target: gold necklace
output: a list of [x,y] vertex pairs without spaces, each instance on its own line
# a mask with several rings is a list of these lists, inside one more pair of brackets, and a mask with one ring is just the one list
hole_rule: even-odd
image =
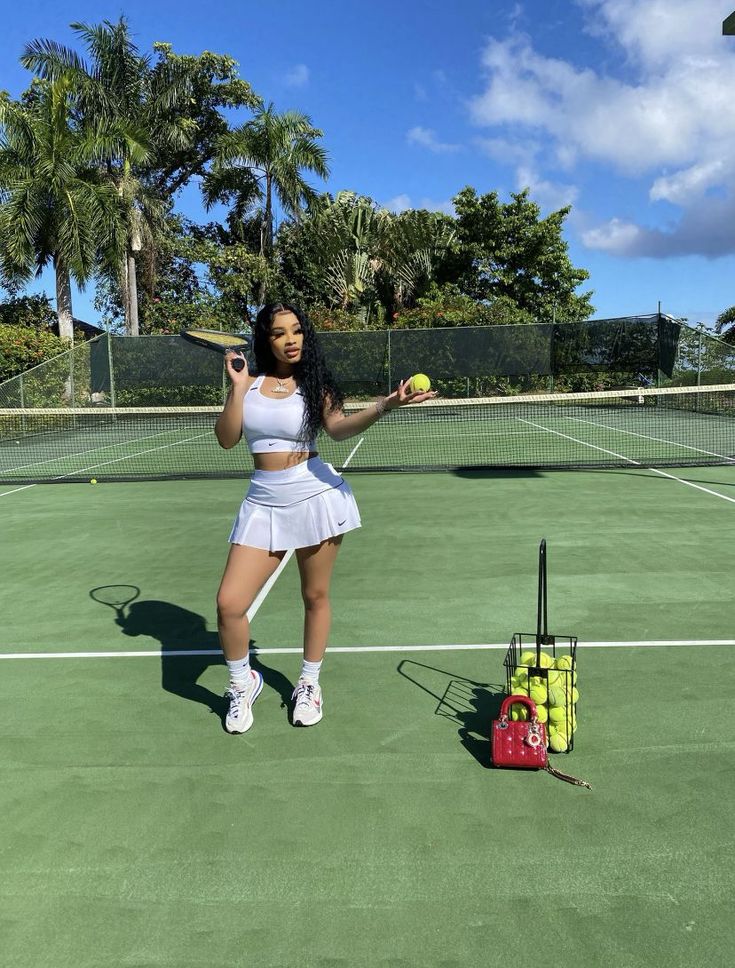
[[277,393],[290,393],[289,388],[285,385],[285,381],[291,378],[287,377],[283,380],[274,375],[275,380],[277,381],[277,385],[272,388],[272,392]]

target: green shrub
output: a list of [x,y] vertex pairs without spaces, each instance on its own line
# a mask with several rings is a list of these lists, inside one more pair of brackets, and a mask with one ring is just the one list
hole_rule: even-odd
[[53,333],[28,326],[0,324],[0,382],[7,380],[68,349],[68,344]]

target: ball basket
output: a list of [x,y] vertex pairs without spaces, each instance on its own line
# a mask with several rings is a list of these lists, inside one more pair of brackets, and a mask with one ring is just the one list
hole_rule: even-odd
[[[549,750],[553,752],[571,752],[574,747],[574,736],[577,726],[577,638],[573,636],[549,634],[547,620],[547,581],[546,540],[542,539],[539,549],[539,561],[537,627],[536,633],[514,633],[504,660],[506,675],[506,691],[509,696],[529,697],[534,701],[539,721],[544,725]],[[519,704],[509,704],[511,720],[528,718],[527,708]]]

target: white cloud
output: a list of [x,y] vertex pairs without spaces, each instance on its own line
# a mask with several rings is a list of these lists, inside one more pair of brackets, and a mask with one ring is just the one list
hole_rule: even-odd
[[[647,178],[650,201],[674,203],[682,208],[681,220],[666,231],[652,230],[618,219],[584,233],[587,245],[624,254],[687,251],[711,254],[733,250],[732,232],[718,223],[724,221],[723,195],[731,210],[735,159],[735,113],[732,109],[732,92],[735,88],[735,46],[720,35],[719,23],[730,10],[733,0],[576,0],[585,17],[585,28],[618,54],[619,76],[538,53],[528,36],[515,34],[505,40],[489,39],[482,56],[487,78],[484,90],[468,104],[473,123],[492,132],[482,148],[496,158],[504,152],[519,174],[528,166],[542,192],[576,198],[575,186],[558,184],[548,177],[546,168],[561,167],[570,172],[587,160],[628,178]],[[532,142],[544,142],[544,155],[527,150]],[[695,211],[703,197],[710,203]]]
[[540,176],[533,167],[521,166],[516,170],[516,183],[518,189],[528,188],[533,201],[537,202],[542,209],[549,210],[555,210],[573,204],[579,196],[579,189],[574,185],[551,181]]
[[397,214],[399,214],[412,208],[411,199],[409,195],[405,194],[400,194],[384,203],[383,207]]
[[287,72],[284,78],[285,83],[291,87],[303,87],[309,82],[310,76],[310,70],[305,64],[297,64]]
[[420,126],[412,127],[407,133],[406,139],[409,144],[417,145],[426,148],[435,153],[451,153],[460,150],[460,146],[455,144],[443,143],[438,140],[434,131]]
[[[696,164],[687,169],[682,170],[671,176],[665,175],[656,179],[651,187],[649,195],[652,201],[663,200],[676,204],[685,204],[696,197],[704,194],[709,188],[723,183],[727,167],[723,159],[716,159],[708,163]],[[728,177],[732,178],[733,173],[731,170]]]
[[583,233],[583,241],[588,247],[624,257],[647,257],[661,259],[697,254],[709,258],[716,258],[726,254],[735,253],[735,198],[724,199],[720,198],[705,198],[697,205],[685,210],[680,220],[670,229],[651,228],[616,219]]

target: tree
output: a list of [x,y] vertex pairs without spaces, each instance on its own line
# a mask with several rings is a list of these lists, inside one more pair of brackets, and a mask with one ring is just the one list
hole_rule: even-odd
[[327,153],[318,142],[324,132],[314,127],[308,115],[293,111],[278,114],[271,103],[267,108],[261,109],[251,121],[222,135],[218,142],[216,160],[204,180],[203,191],[207,209],[218,201],[232,205],[231,219],[240,223],[255,206],[260,206],[261,227],[259,253],[272,265],[274,249],[274,202],[276,198],[285,214],[295,216],[304,208],[315,202],[317,195],[304,178],[303,172],[312,172],[322,178],[328,177]]
[[567,206],[542,219],[538,205],[530,200],[528,191],[512,194],[510,203],[502,203],[495,192],[479,196],[473,188],[467,187],[454,198],[459,255],[457,268],[460,288],[475,299],[491,301],[498,296],[508,298],[538,321],[571,321],[587,318],[592,314],[591,291],[578,296],[574,290],[590,276],[587,271],[572,265],[562,233],[564,222],[570,210]]
[[198,57],[174,55],[169,44],[154,44],[157,60],[141,54],[133,43],[125,17],[114,23],[105,20],[101,25],[71,24],[89,52],[89,64],[74,51],[50,41],[38,40],[28,45],[21,62],[44,77],[71,76],[79,92],[79,123],[105,142],[99,161],[106,178],[114,185],[127,215],[127,250],[116,264],[107,267],[109,276],[119,282],[127,332],[138,331],[138,295],[137,262],[145,251],[148,274],[145,282],[151,298],[155,284],[157,237],[173,204],[173,197],[194,175],[201,175],[214,155],[216,141],[229,127],[219,108],[257,107],[261,102],[246,82],[238,78],[234,59],[206,52]]
[[56,306],[60,337],[71,342],[73,338],[71,279],[82,289],[92,276],[101,258],[111,259],[121,251],[123,243],[123,214],[118,196],[110,186],[102,181],[94,163],[103,147],[93,133],[79,131],[73,120],[77,94],[70,76],[62,75],[52,82],[35,82],[22,103],[12,101],[6,96],[0,100],[0,275],[11,283],[24,283],[42,272],[48,263],[53,263],[56,280]]
[[722,312],[717,318],[715,325],[715,330],[726,342],[735,343],[735,306],[732,306]]

